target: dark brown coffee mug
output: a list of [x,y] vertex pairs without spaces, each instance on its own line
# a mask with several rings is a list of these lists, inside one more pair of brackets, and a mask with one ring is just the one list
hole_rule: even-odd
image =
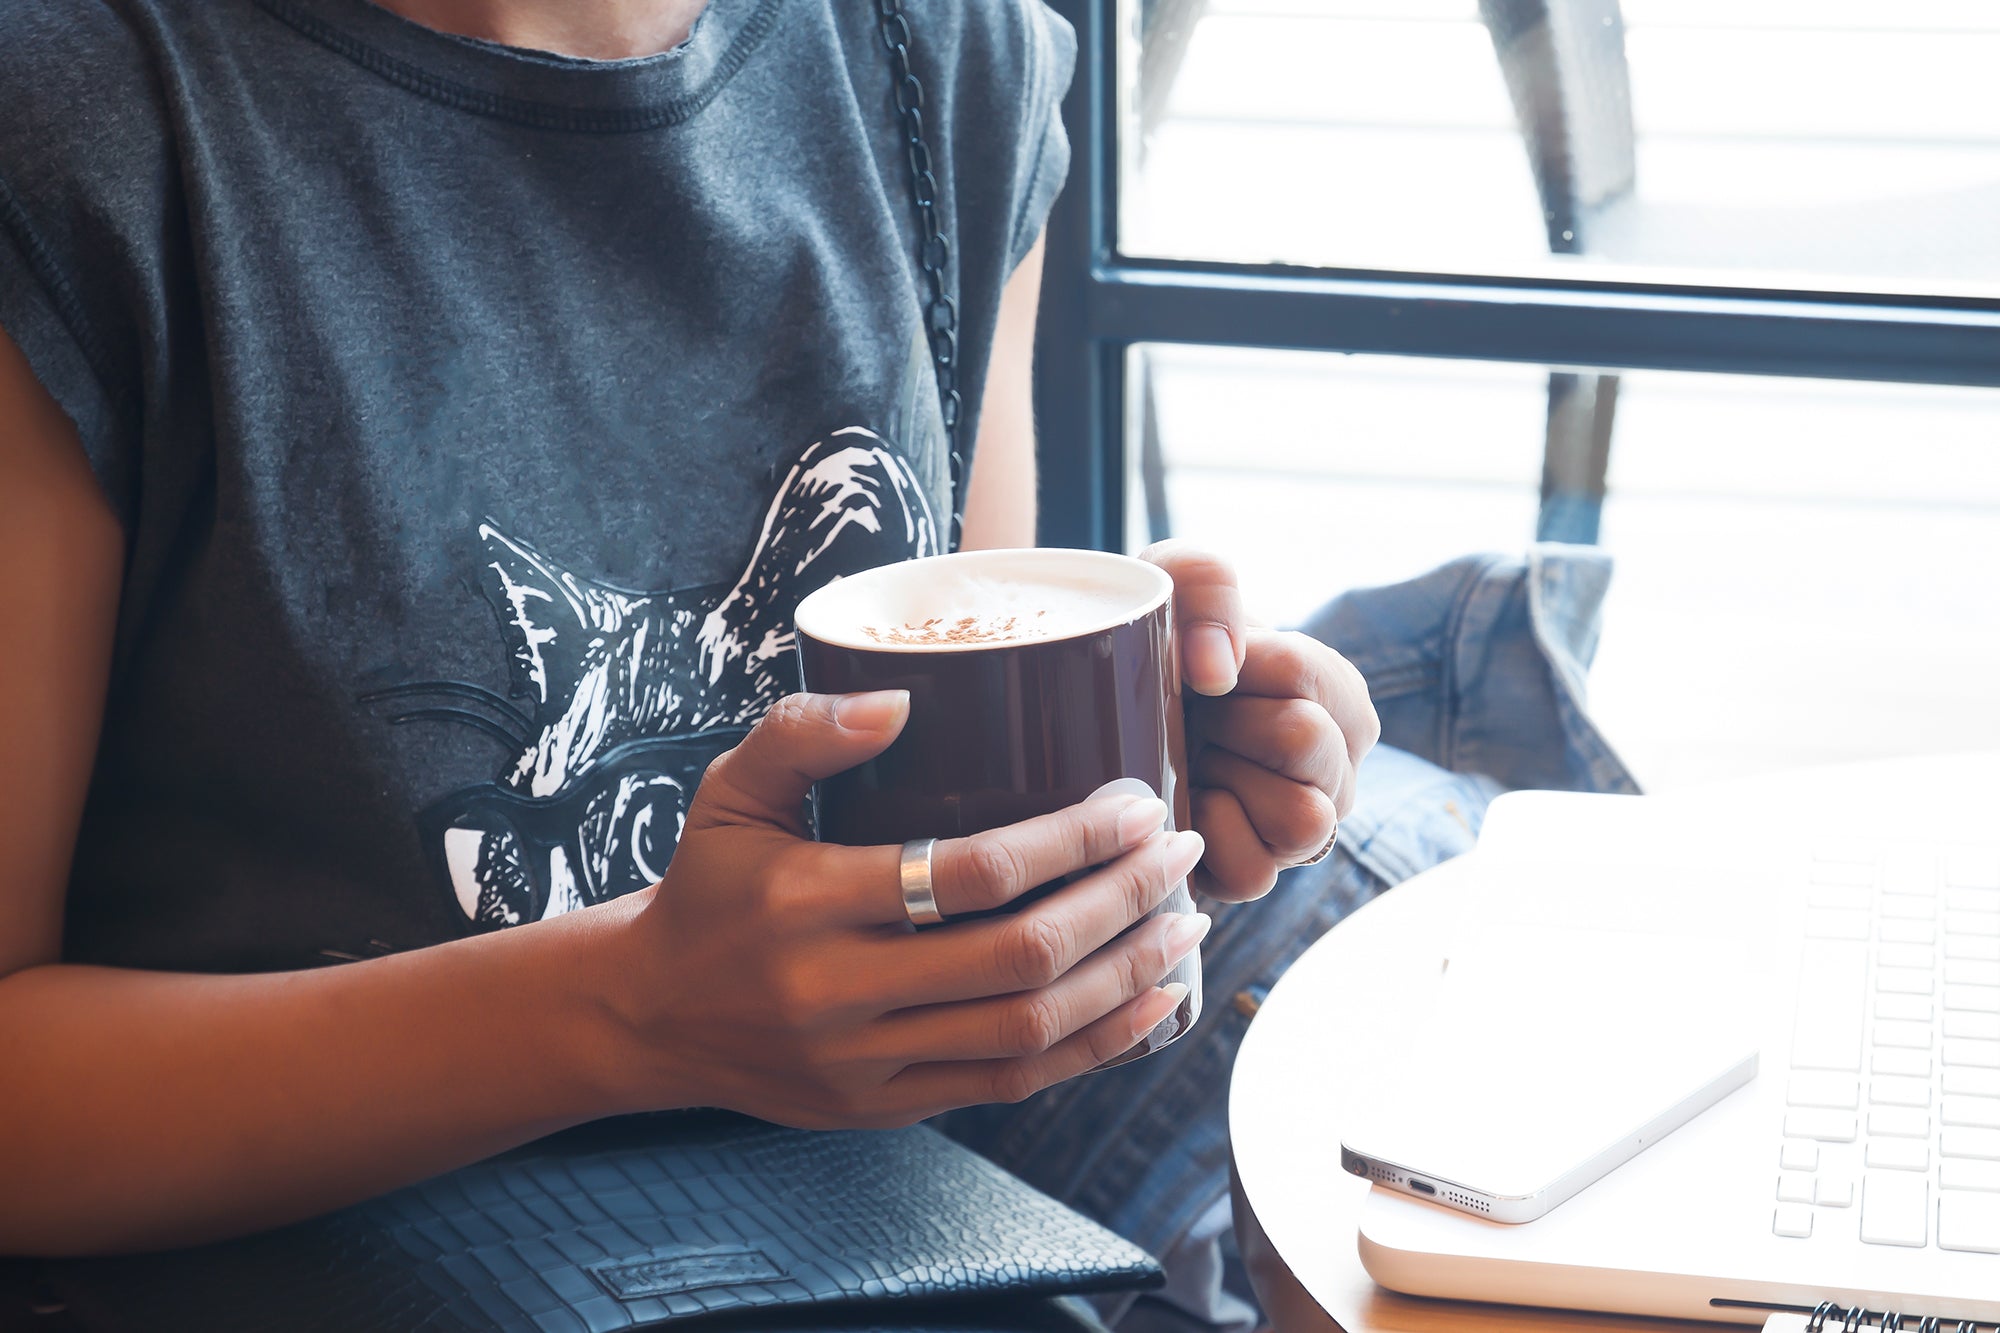
[[[1025,549],[960,553],[881,567],[829,584],[800,602],[795,620],[804,687],[820,694],[902,689],[910,692],[910,716],[900,736],[879,756],[817,785],[817,827],[823,840],[851,846],[961,837],[1078,804],[1110,784],[1137,779],[1166,801],[1173,830],[1190,825],[1180,675],[1170,579],[1159,567],[1129,557],[1090,551]],[[1178,1009],[1113,1065],[1162,1048],[1193,1026],[1202,1009],[1199,950],[1160,980],[1189,987]],[[1184,882],[1152,914],[1196,910]]]

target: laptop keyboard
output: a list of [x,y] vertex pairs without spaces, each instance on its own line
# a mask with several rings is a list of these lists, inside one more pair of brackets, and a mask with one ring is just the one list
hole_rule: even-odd
[[1810,865],[1802,966],[1787,1087],[1772,1230],[1781,1237],[2000,1254],[2000,846],[1954,847],[1887,843],[1820,847]]

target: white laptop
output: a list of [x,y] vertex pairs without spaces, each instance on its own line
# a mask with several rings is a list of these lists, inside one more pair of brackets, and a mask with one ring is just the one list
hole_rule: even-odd
[[[1540,1219],[1520,1225],[1498,1224],[1376,1185],[1363,1207],[1359,1243],[1364,1266],[1381,1285],[1412,1294],[1760,1324],[1775,1309],[1809,1309],[1821,1303],[1903,1313],[1911,1331],[1924,1316],[2000,1324],[2000,792],[1970,800],[1973,820],[1941,818],[1938,826],[1863,819],[1868,793],[1837,818],[1743,817],[1734,836],[1690,820],[1688,807],[1647,799],[1524,794],[1498,800],[1473,860],[1531,900],[1536,867],[1563,856],[1641,885],[1636,898],[1607,891],[1609,910],[1728,920],[1751,939],[1757,972],[1747,989],[1762,1035],[1757,1078]],[[1575,876],[1553,875],[1550,894],[1573,893]],[[1686,885],[1658,899],[1663,879]]]

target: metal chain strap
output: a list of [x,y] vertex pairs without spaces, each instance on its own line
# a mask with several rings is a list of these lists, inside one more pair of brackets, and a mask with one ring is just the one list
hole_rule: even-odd
[[911,30],[900,0],[876,0],[882,38],[889,53],[894,77],[894,101],[902,123],[918,225],[918,260],[928,292],[925,328],[933,359],[949,458],[951,489],[950,550],[959,545],[963,505],[962,457],[957,435],[963,406],[959,385],[958,307],[946,278],[952,247],[944,232],[940,208],[941,192],[925,136],[923,87],[913,72],[910,59]]

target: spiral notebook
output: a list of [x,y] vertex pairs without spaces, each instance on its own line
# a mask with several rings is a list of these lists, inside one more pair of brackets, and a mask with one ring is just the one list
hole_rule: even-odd
[[[1688,812],[1666,812],[1647,799],[1537,795],[1518,810],[1496,802],[1493,840],[1473,856],[1545,854],[1551,844],[1602,860],[1605,885],[1620,884],[1620,856],[1638,883],[1687,854],[1676,896],[1720,895],[1757,919],[1761,1066],[1757,1079],[1542,1218],[1519,1226],[1499,1225],[1376,1187],[1362,1209],[1360,1246],[1365,1266],[1382,1285],[1415,1294],[1759,1324],[1779,1313],[1821,1330],[1897,1328],[1925,1333],[2000,1329],[2000,848],[1988,816],[1943,823],[1943,833],[1902,826],[1894,837],[1776,835],[1722,857],[1710,843],[1694,858],[1675,845]],[[2000,791],[1965,794],[1989,812]]]

